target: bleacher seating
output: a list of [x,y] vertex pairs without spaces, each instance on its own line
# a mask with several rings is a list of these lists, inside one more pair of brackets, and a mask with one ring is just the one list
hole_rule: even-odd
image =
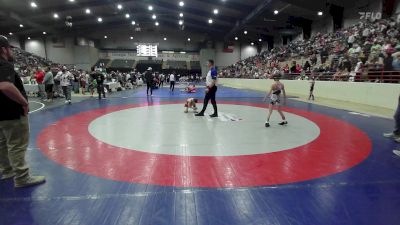
[[187,69],[187,62],[185,61],[176,61],[168,60],[167,63],[167,68],[170,69],[175,69],[179,70],[183,69]]
[[[318,33],[307,40],[298,40],[291,42],[287,45],[281,46],[262,52],[255,56],[240,61],[231,66],[224,68],[221,72],[221,77],[265,79],[279,74],[285,77],[307,77],[306,74],[313,76],[320,77],[324,74],[332,74],[329,76],[323,76],[325,80],[360,81],[387,82],[396,82],[400,81],[400,25],[394,18],[371,21],[367,21],[360,22],[352,26],[329,33],[324,34]],[[364,77],[358,80],[357,77]],[[383,78],[390,77],[389,80]],[[383,74],[390,74],[386,76]]]
[[135,65],[135,60],[116,59],[111,62],[110,67],[112,69],[133,69],[134,63]]
[[101,67],[99,66],[104,65],[104,67],[107,67],[111,60],[109,59],[99,59],[94,66],[95,67]]
[[201,66],[199,61],[190,61],[190,66],[191,70],[201,70]]
[[154,71],[160,71],[162,70],[162,66],[163,62],[162,60],[141,60],[137,63],[136,67],[138,71],[143,72],[147,70],[147,68],[151,67],[153,70]]

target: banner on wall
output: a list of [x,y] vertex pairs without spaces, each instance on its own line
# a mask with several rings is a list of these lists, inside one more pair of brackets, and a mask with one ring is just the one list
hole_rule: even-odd
[[227,42],[229,43],[224,43],[224,45],[223,52],[228,53],[233,53],[234,51],[234,47],[235,47],[233,42]]
[[[199,61],[200,59],[199,54],[197,53],[163,53],[159,52],[157,57],[153,59],[158,60],[164,60],[183,61]],[[113,59],[118,59],[137,60],[135,61],[142,60],[147,60],[148,58],[149,57],[144,57],[138,56],[136,52],[128,52],[108,51],[102,51],[104,52],[100,52],[100,58],[115,60]]]

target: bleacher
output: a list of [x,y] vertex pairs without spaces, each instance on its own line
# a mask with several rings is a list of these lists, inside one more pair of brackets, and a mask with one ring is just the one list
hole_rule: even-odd
[[191,70],[201,70],[201,66],[199,61],[190,61],[190,66]]
[[116,69],[133,69],[135,62],[135,60],[115,59],[117,60],[113,60],[110,65],[109,68]]
[[143,72],[147,70],[147,68],[151,67],[153,70],[154,71],[162,71],[162,67],[163,61],[161,60],[141,60],[137,63],[136,68],[139,72]]
[[104,67],[107,67],[109,63],[111,60],[109,59],[99,59],[94,66],[95,67],[100,67],[100,65],[104,65]]
[[187,62],[185,61],[176,61],[168,60],[167,63],[167,68],[170,69],[174,69],[178,70],[187,69]]

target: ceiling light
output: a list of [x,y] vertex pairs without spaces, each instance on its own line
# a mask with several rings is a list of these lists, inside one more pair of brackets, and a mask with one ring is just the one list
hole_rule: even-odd
[[98,17],[97,20],[98,22],[102,22],[103,21],[101,17]]
[[155,22],[155,26],[159,26],[159,22]]
[[123,8],[121,4],[118,4],[117,7],[119,10],[123,10],[121,9]]
[[186,40],[189,42],[192,40],[189,38]]
[[261,38],[257,41],[262,42],[262,39]]
[[133,37],[131,35],[130,39],[133,40]]
[[208,21],[209,24],[212,24],[213,22],[212,18],[211,20],[210,18]]
[[154,13],[152,16],[152,19],[154,19],[154,21],[157,17]]
[[276,15],[280,12],[278,10],[274,10],[274,14]]
[[168,38],[164,37],[164,41],[168,40],[166,39]]
[[246,36],[248,32],[245,30],[244,33]]
[[107,39],[109,37],[105,36],[104,35],[104,39]]
[[182,17],[184,16],[183,13],[180,13],[179,16]]
[[149,11],[152,11],[153,10],[153,6],[151,5],[149,5],[148,8]]
[[184,2],[182,1],[180,1],[179,4],[180,7],[183,7],[184,6]]
[[31,2],[31,4],[30,4],[32,8],[37,8],[37,4],[35,2]]
[[57,19],[59,18],[59,15],[56,13],[55,14],[54,12],[53,17]]
[[131,24],[134,25],[137,23],[134,21],[132,21]]
[[323,14],[322,10],[321,12],[320,10],[318,13],[319,16],[322,16]]
[[125,15],[126,18],[130,18],[130,16],[128,13],[126,14]]
[[252,47],[254,44],[254,42],[251,42]]
[[69,0],[69,2],[75,2],[75,0]]
[[181,20],[179,20],[179,25],[183,25],[183,21]]
[[44,32],[43,31],[43,35],[46,35],[48,33]]
[[86,9],[85,12],[86,14],[90,14],[91,12],[91,10],[90,9]]
[[218,14],[219,12],[219,10],[218,9],[214,9],[213,12],[214,14]]
[[23,28],[25,26],[22,24],[20,24],[19,27]]
[[238,40],[238,37],[235,37],[235,40]]
[[30,40],[32,38],[29,37],[26,39]]
[[12,31],[11,33],[10,31],[9,35],[13,35]]

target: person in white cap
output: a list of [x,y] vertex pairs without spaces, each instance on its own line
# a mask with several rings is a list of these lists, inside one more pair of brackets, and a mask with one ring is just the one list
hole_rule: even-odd
[[22,81],[18,74],[14,69],[14,65],[12,63],[14,59],[8,39],[0,34],[0,104],[2,108],[0,112],[0,180],[14,179],[14,187],[18,188],[31,186],[41,184],[45,182],[45,177],[41,176],[31,176],[25,158],[30,136],[28,116],[29,108],[27,97]]
[[149,96],[149,89],[150,91],[151,97],[153,94],[152,95],[153,91],[153,80],[154,78],[152,72],[152,68],[150,67],[148,67],[147,71],[145,73],[145,78],[147,86],[147,96]]
[[71,81],[75,78],[74,77],[67,69],[66,66],[63,66],[61,75],[57,75],[56,79],[58,79],[60,80],[60,84],[62,88],[66,101],[64,102],[67,104],[71,104],[71,97],[72,85]]

